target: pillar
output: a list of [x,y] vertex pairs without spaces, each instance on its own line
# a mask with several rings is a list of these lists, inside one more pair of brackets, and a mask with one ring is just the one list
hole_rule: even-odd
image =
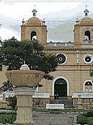
[[15,121],[16,125],[32,125],[33,124],[32,115],[32,97],[34,90],[31,89],[33,88],[25,87],[17,87],[16,89],[15,87],[15,92],[17,99],[17,112],[16,123]]

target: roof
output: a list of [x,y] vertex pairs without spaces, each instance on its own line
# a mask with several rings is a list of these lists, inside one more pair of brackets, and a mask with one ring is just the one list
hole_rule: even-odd
[[92,25],[93,25],[93,19],[89,17],[86,17],[82,18],[79,22],[80,25],[89,25],[87,26]]
[[28,19],[25,23],[25,25],[33,26],[37,26],[38,27],[42,26],[42,20],[37,17],[33,16],[32,18]]

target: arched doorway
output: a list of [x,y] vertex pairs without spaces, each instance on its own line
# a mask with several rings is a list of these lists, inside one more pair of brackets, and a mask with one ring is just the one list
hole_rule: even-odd
[[66,97],[67,95],[67,81],[63,78],[58,78],[54,83],[54,96],[57,97],[55,96],[60,97]]
[[36,39],[37,35],[35,31],[32,31],[31,34],[31,40]]

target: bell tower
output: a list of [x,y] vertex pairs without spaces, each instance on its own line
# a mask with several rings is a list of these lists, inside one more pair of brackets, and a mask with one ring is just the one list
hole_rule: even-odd
[[21,29],[21,39],[22,41],[27,40],[32,41],[30,40],[37,39],[42,45],[46,45],[47,43],[47,27],[44,20],[43,21],[36,16],[37,12],[37,10],[35,9],[32,10],[33,17],[32,17],[26,21],[23,20],[22,22]]
[[89,10],[86,8],[84,11],[84,18],[80,19],[82,20],[77,20],[75,25],[74,26],[74,38],[75,46],[78,47],[91,47],[91,44],[93,44],[93,19],[89,17],[88,13],[89,15]]

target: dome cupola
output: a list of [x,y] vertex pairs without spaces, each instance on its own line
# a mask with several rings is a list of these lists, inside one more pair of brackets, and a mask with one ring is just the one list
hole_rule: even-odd
[[34,26],[35,28],[35,26],[39,27],[42,26],[42,20],[37,17],[36,16],[37,10],[35,9],[32,10],[33,16],[34,17],[32,17],[25,22],[26,25]]

